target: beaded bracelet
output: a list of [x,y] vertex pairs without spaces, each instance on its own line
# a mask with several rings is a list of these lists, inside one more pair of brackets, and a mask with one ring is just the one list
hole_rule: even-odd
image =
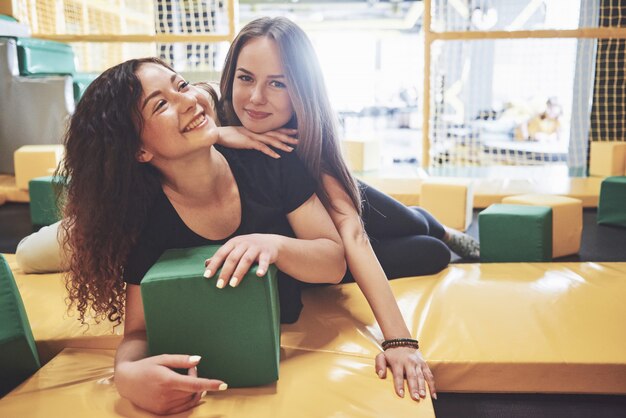
[[388,348],[403,347],[410,347],[415,349],[419,349],[419,345],[418,340],[407,338],[399,338],[393,339],[383,341],[382,346],[383,350],[387,350]]

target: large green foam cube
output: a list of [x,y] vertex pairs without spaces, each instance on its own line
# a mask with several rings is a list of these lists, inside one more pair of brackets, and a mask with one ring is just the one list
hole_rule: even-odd
[[552,257],[552,211],[551,207],[503,204],[493,204],[479,214],[479,235],[481,250],[481,262],[535,262],[550,261]]
[[21,37],[17,39],[17,48],[20,74],[24,76],[41,75],[69,75],[75,73],[74,54],[70,45],[54,41],[31,38]]
[[626,176],[614,176],[605,178],[602,182],[599,198],[597,220],[598,224],[613,225],[626,227]]
[[57,203],[57,193],[58,187],[62,187],[64,181],[58,177],[49,176],[35,178],[29,181],[29,189],[30,207],[31,223],[36,226],[45,226],[50,225],[60,220],[61,212]]
[[227,285],[222,289],[215,288],[219,270],[212,279],[203,278],[204,261],[216,252],[219,246],[205,246],[186,249],[167,250],[145,275],[141,283],[141,288],[150,355],[177,354],[200,355],[202,359],[198,366],[198,375],[202,377],[220,379],[232,387],[247,387],[268,384],[277,380],[280,354],[280,317],[276,271],[275,267],[271,267],[263,278],[256,277],[256,264],[245,276],[235,289]]
[[40,363],[35,343],[21,297],[12,273],[4,257],[0,254],[0,380],[0,397],[12,389],[39,369]]

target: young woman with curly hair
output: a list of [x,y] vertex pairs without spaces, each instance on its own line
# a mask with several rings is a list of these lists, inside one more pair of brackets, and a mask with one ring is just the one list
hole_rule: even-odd
[[[279,290],[282,322],[295,322],[300,311],[299,282],[339,282],[345,273],[345,260],[340,238],[328,214],[317,197],[313,180],[300,174],[305,170],[295,154],[284,153],[278,160],[254,151],[232,151],[214,144],[245,134],[245,128],[217,128],[210,111],[199,104],[200,93],[159,59],[128,60],[106,71],[91,84],[78,104],[67,133],[64,167],[59,173],[69,179],[63,224],[69,252],[67,285],[70,299],[77,307],[82,319],[92,314],[119,323],[124,319],[124,337],[116,353],[115,378],[118,391],[138,406],[156,413],[180,412],[197,404],[202,391],[224,389],[224,382],[192,376],[198,356],[180,355],[147,356],[146,332],[139,284],[144,274],[165,250],[211,244],[223,244],[211,261],[214,270],[223,265],[216,287],[237,286],[253,261],[258,262],[261,275],[272,262],[279,268]],[[172,368],[188,368],[191,376],[178,375]]]

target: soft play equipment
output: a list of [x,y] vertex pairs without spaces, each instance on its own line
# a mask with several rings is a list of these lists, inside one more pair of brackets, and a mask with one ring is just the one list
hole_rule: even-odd
[[221,379],[233,387],[257,386],[278,380],[278,371],[280,336],[280,321],[276,272],[272,266],[263,278],[256,276],[256,265],[243,277],[241,282],[235,289],[229,286],[219,289],[215,286],[216,279],[203,278],[205,260],[213,256],[220,246],[206,246],[186,249],[168,250],[146,274],[141,283],[141,287],[150,353],[154,355],[169,353],[183,353],[201,355],[202,360],[198,366],[198,376]]
[[563,196],[532,194],[522,195],[507,197],[501,201],[505,204],[512,204],[551,207],[553,228],[552,239],[552,257],[555,258],[578,253],[580,249],[583,224],[583,209],[581,200]]
[[[0,147],[2,151],[0,155],[0,173],[14,174],[13,154],[21,145],[57,144],[61,142],[67,119],[74,112],[74,103],[72,77],[68,75],[47,75],[25,76],[20,73],[18,54],[18,40],[14,38],[0,38]],[[31,56],[25,60],[34,64],[29,67],[34,71],[37,67]],[[43,173],[36,176],[47,175],[50,173]],[[20,187],[27,187],[23,183]]]
[[479,240],[481,245],[480,258],[482,262],[497,262],[550,261],[552,257],[552,211],[551,207],[501,204],[495,204],[482,211],[479,215]]
[[597,220],[598,224],[622,226],[626,228],[626,176],[615,176],[606,178],[602,181],[598,207]]
[[16,186],[21,189],[28,189],[30,181],[35,178],[49,176],[54,173],[64,157],[64,149],[63,145],[25,145],[16,150],[14,154],[15,178]]
[[60,189],[66,181],[58,177],[50,176],[33,178],[29,183],[30,210],[31,222],[33,226],[45,226],[53,224],[61,219],[61,212],[59,207]]
[[[394,280],[390,284],[412,335],[420,340],[421,350],[431,366],[440,392],[504,392],[626,394],[626,329],[623,325],[626,309],[622,296],[626,291],[626,263],[498,263],[452,265],[436,275]],[[380,351],[381,332],[367,303],[357,285],[353,283],[305,289],[303,293],[304,310],[296,324],[282,325],[280,381],[259,388],[233,389],[208,395],[199,407],[189,412],[191,417],[222,413],[231,417],[293,417],[294,411],[304,411],[311,416],[343,415],[364,417],[397,416],[434,416],[429,399],[418,404],[407,398],[401,399],[394,394],[390,375],[383,381],[375,375],[374,358]],[[50,417],[55,416],[142,417],[147,415],[119,396],[112,380],[114,350],[78,348],[66,349],[24,384],[0,400],[0,416]],[[37,340],[39,323],[57,324],[57,332],[64,328],[71,329],[74,318],[65,316],[63,304],[44,305],[43,299],[62,300],[62,286],[44,286],[57,281],[55,275],[22,275],[16,272],[16,278]],[[74,347],[79,336],[68,333],[65,346]],[[95,328],[83,330],[95,342]],[[109,343],[105,335],[100,335],[102,346]]]
[[589,175],[594,176],[620,176],[625,174],[626,166],[626,142],[608,141],[592,141],[590,144]]
[[473,213],[473,191],[471,182],[462,180],[451,180],[447,181],[439,180],[426,180],[421,184],[420,201],[420,206],[429,212],[442,223],[447,226],[459,230],[464,231],[468,228],[472,221]]
[[10,268],[4,257],[0,254],[0,376],[0,397],[12,389],[39,369],[40,363],[33,336],[23,303]]

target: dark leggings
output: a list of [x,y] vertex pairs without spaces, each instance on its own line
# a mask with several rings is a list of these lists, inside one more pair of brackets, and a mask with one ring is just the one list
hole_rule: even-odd
[[[445,233],[444,227],[431,215],[423,209],[418,207],[408,207],[389,196],[363,183],[359,183],[363,200],[363,210],[362,217],[364,225],[374,251],[388,279],[434,274],[440,271],[450,263],[451,252],[442,240]],[[349,271],[341,282],[353,282],[354,279]]]

